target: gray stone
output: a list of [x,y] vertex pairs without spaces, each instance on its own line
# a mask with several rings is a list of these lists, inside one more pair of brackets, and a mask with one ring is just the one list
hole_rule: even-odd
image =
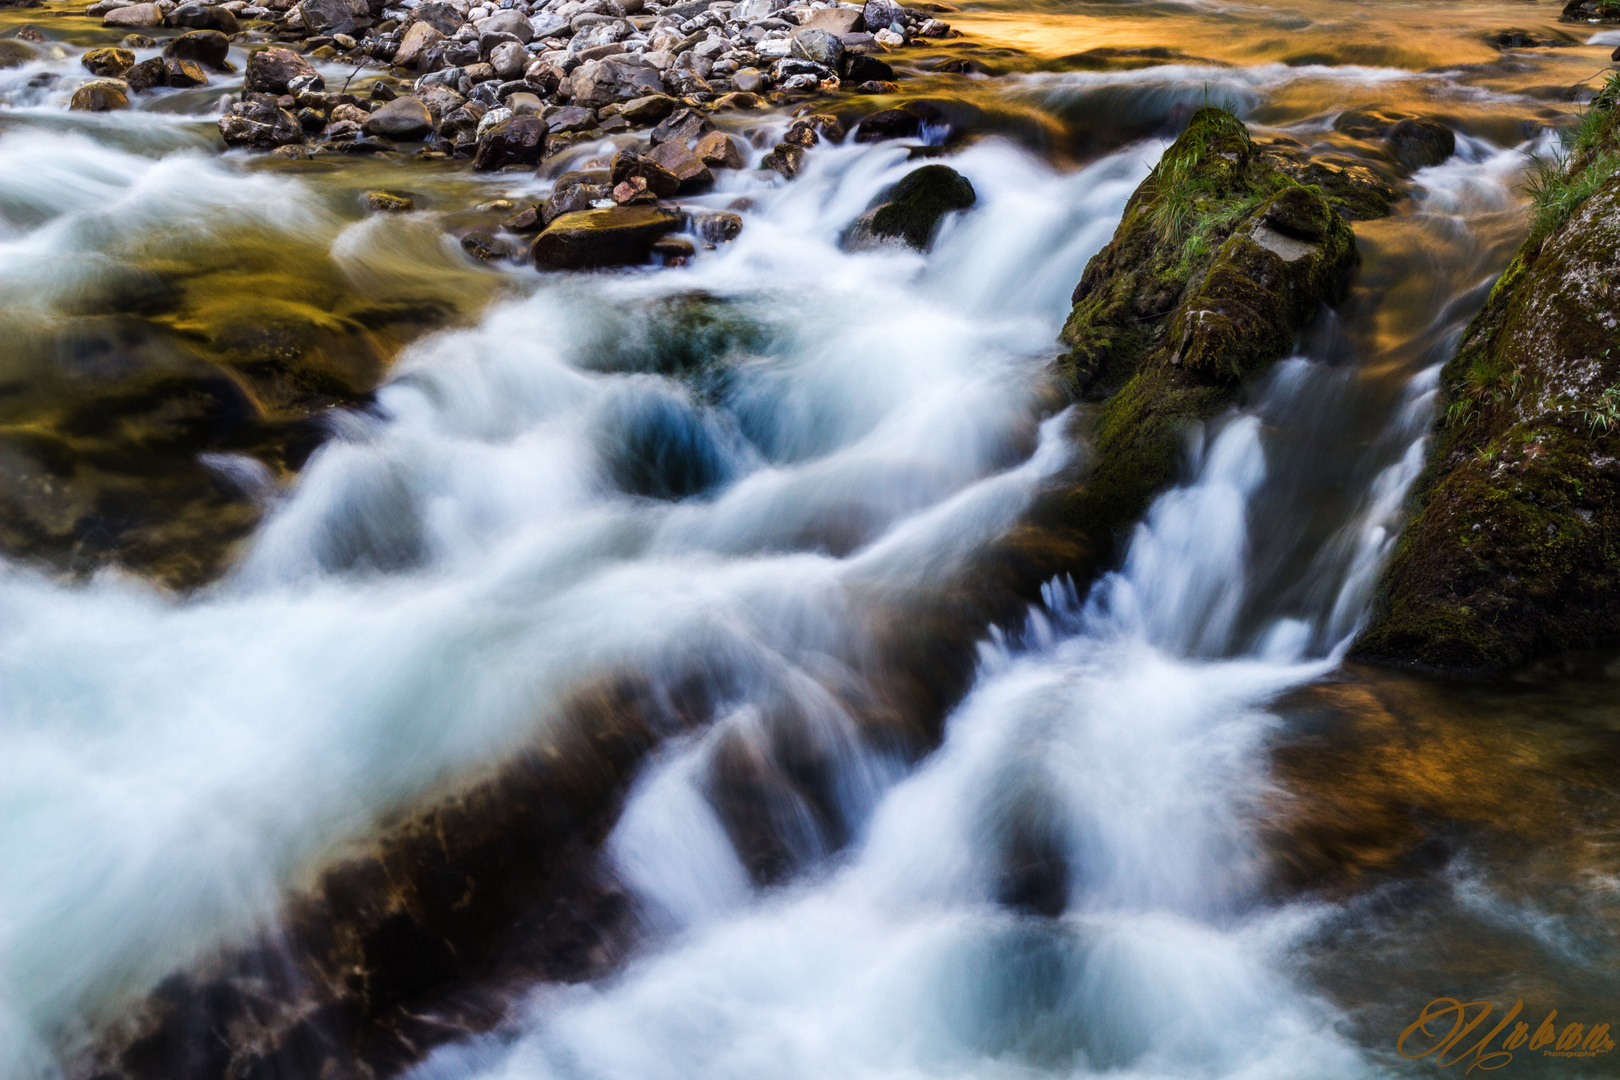
[[489,62],[496,76],[504,80],[520,79],[530,58],[521,45],[515,42],[506,42],[495,47],[490,53]]
[[398,140],[413,140],[421,138],[433,131],[433,118],[427,106],[415,97],[403,96],[390,101],[371,114],[362,125],[362,130],[368,134]]
[[584,107],[598,108],[611,103],[629,101],[663,91],[663,85],[656,70],[649,67],[612,58],[607,60],[586,62],[574,71],[568,80],[572,101]]
[[791,56],[836,69],[843,56],[843,45],[835,35],[823,29],[812,28],[801,30],[792,37]]
[[306,28],[313,35],[351,34],[372,24],[365,0],[302,0],[296,9],[302,14]]
[[500,11],[476,24],[476,28],[481,36],[487,34],[510,34],[523,45],[533,40],[535,36],[530,20],[517,10],[509,9]]
[[162,9],[155,3],[141,3],[113,9],[106,12],[103,18],[104,25],[124,27],[154,27],[162,25],[164,20]]

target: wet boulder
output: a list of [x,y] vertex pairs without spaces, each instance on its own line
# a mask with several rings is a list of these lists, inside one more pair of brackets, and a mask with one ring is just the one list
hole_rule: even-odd
[[615,58],[582,63],[569,77],[569,92],[574,103],[582,107],[599,108],[609,104],[627,102],[651,95],[663,93],[663,83],[656,68]]
[[823,138],[835,143],[843,140],[845,133],[842,123],[835,117],[829,114],[814,114],[796,120],[789,127],[783,138],[785,142],[808,148],[818,144]]
[[291,80],[306,75],[319,77],[313,66],[297,53],[289,49],[278,47],[269,47],[252,52],[248,58],[245,80],[245,89],[250,92],[276,94],[286,94]]
[[938,107],[924,101],[915,101],[893,108],[881,110],[863,118],[855,129],[854,142],[867,143],[894,139],[919,137],[927,126],[949,130],[946,118]]
[[301,0],[296,10],[302,15],[306,28],[311,35],[353,34],[370,26],[372,21],[366,0]]
[[210,78],[200,65],[193,61],[184,59],[169,59],[164,61],[165,77],[165,84],[172,88],[189,88],[206,85]]
[[40,55],[38,51],[25,42],[14,39],[0,39],[0,69],[14,68],[33,61],[39,59]]
[[87,51],[81,58],[81,65],[93,75],[105,78],[122,78],[134,66],[135,56],[132,51],[120,48],[100,48]]
[[791,56],[833,69],[838,67],[843,58],[843,44],[836,35],[824,29],[808,28],[797,32],[791,40]]
[[240,31],[238,20],[232,11],[221,6],[187,3],[176,8],[165,17],[164,21],[166,26],[215,31],[227,35],[233,35]]
[[796,178],[803,170],[807,154],[803,147],[792,143],[782,142],[776,145],[773,150],[762,159],[760,168],[775,171],[788,180]]
[[406,30],[394,54],[393,63],[398,66],[410,68],[418,66],[427,56],[431,50],[440,46],[445,41],[445,35],[429,22],[422,21],[411,24]]
[[899,242],[920,251],[926,251],[945,214],[969,210],[976,203],[976,194],[970,182],[949,166],[934,164],[922,167],[908,174],[882,197],[879,203],[856,220],[847,233],[844,242],[846,249],[860,250],[879,246],[887,242]]
[[414,97],[402,96],[388,102],[371,114],[362,124],[362,129],[366,134],[401,141],[422,139],[434,131],[433,118],[426,104]]
[[530,115],[505,120],[485,131],[479,137],[473,168],[478,171],[493,171],[512,166],[535,166],[541,161],[545,153],[546,122],[537,116]]
[[555,219],[536,239],[533,250],[534,264],[541,270],[589,269],[642,264],[648,260],[654,242],[682,228],[683,216],[677,211],[659,206],[622,206],[565,214]]
[[124,77],[126,82],[132,91],[140,92],[167,84],[167,72],[166,61],[160,57],[152,57],[133,66]]
[[162,9],[155,3],[142,3],[112,9],[103,14],[103,24],[107,26],[120,27],[154,27],[163,25],[164,17]]
[[650,140],[655,145],[673,141],[688,143],[713,129],[713,125],[701,112],[689,107],[683,107],[658,123],[650,133]]
[[[1592,150],[1567,162],[1557,182],[1571,193],[1565,206],[1543,211],[1442,369],[1429,465],[1414,486],[1412,515],[1379,584],[1368,626],[1350,652],[1354,659],[1416,668],[1474,672],[1501,671],[1541,657],[1610,645],[1620,636],[1620,350],[1614,349],[1612,283],[1620,279],[1620,183],[1604,165],[1620,148],[1611,115],[1601,116]],[[1591,107],[1599,113],[1613,113],[1600,97]]]
[[696,157],[711,168],[742,169],[746,163],[745,158],[735,139],[724,132],[714,131],[706,134],[699,139],[693,151]]
[[1455,152],[1456,142],[1454,133],[1447,126],[1431,120],[1414,118],[1401,120],[1390,128],[1385,138],[1395,158],[1401,165],[1410,170],[1441,164]]
[[645,189],[656,197],[666,197],[676,194],[681,185],[681,180],[676,174],[654,159],[628,151],[621,151],[613,156],[609,169],[609,184],[615,188],[620,184],[633,179],[643,180]]
[[891,66],[871,56],[857,54],[848,56],[844,72],[845,81],[859,84],[874,81],[893,83],[896,79],[896,74]]
[[1620,8],[1608,0],[1568,0],[1562,11],[1561,16],[1565,21],[1584,22],[1620,22]]
[[302,125],[293,113],[277,105],[275,99],[262,97],[232,104],[218,122],[219,131],[227,146],[234,148],[272,149],[302,141],[304,136]]
[[676,194],[692,194],[707,190],[714,185],[713,171],[683,142],[666,142],[651,149],[646,159],[660,166],[674,176],[677,183]]
[[1245,381],[1288,353],[1301,330],[1338,295],[1358,256],[1353,232],[1318,190],[1294,183],[1262,154],[1242,122],[1223,110],[1202,108],[1133,195],[1111,241],[1090,260],[1072,296],[1073,306],[1059,339],[1067,349],[1053,364],[1053,376],[1076,398],[1101,403],[1091,427],[1094,450],[1090,474],[1043,510],[1103,566],[1117,557],[1117,542],[1157,494],[1182,475],[1187,428],[1230,407]]
[[230,43],[224,32],[204,29],[188,31],[172,39],[164,46],[163,55],[169,59],[191,60],[217,71],[228,71],[232,69],[227,59]]
[[421,4],[412,10],[407,22],[407,27],[425,23],[442,35],[451,35],[461,28],[464,21],[461,11],[453,5],[435,1]]
[[128,108],[129,85],[120,79],[93,79],[76,88],[70,101],[70,109],[78,111],[103,112]]

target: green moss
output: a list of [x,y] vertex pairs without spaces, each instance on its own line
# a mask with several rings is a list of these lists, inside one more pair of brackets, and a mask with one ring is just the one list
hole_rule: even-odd
[[1371,624],[1352,654],[1361,659],[1445,669],[1497,670],[1549,652],[1595,646],[1620,638],[1620,487],[1608,466],[1620,441],[1620,352],[1615,343],[1616,312],[1591,284],[1620,276],[1620,147],[1613,105],[1620,82],[1612,81],[1569,138],[1571,154],[1555,192],[1538,193],[1532,232],[1496,285],[1441,374],[1441,409],[1431,461],[1414,492],[1415,511],[1381,584]]
[[885,195],[886,201],[872,214],[870,228],[874,236],[901,238],[914,249],[926,250],[942,218],[949,212],[967,210],[976,203],[976,194],[970,182],[948,166],[934,164],[921,167],[906,175]]
[[1094,417],[1092,470],[1085,483],[1063,494],[1055,515],[1087,538],[1087,550],[1108,552],[1116,534],[1140,516],[1153,496],[1179,476],[1190,428],[1232,403],[1243,380],[1286,353],[1300,329],[1333,293],[1355,259],[1354,236],[1318,189],[1296,184],[1259,153],[1240,120],[1218,109],[1201,109],[1131,198],[1112,242],[1093,258],[1075,291],[1073,307],[1060,336],[1067,350],[1055,365],[1061,383],[1076,397],[1104,402]]

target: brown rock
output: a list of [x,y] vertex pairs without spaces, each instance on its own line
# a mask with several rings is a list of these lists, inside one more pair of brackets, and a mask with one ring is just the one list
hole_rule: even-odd
[[680,189],[681,181],[675,174],[659,163],[630,151],[621,151],[614,155],[610,165],[610,182],[614,187],[634,176],[639,176],[646,180],[648,189],[659,198],[673,195]]
[[143,91],[167,84],[167,70],[165,62],[161,57],[153,57],[134,65],[124,77],[132,91]]
[[641,176],[633,176],[614,186],[612,194],[614,202],[621,206],[657,202],[657,197],[649,190],[647,180]]
[[206,85],[208,81],[208,75],[199,64],[191,60],[177,59],[165,60],[166,84],[171,87],[180,88],[187,88]]
[[484,230],[473,230],[463,235],[459,240],[463,250],[473,257],[485,262],[492,262],[504,260],[512,254],[512,249],[507,242]]
[[843,126],[836,117],[825,114],[816,114],[796,120],[790,127],[784,137],[785,142],[804,147],[815,146],[823,137],[832,142],[838,142],[843,139],[845,132]]
[[297,53],[285,48],[271,47],[252,52],[248,59],[245,83],[245,90],[261,93],[284,94],[288,92],[288,83],[299,76],[317,74],[314,68]]
[[640,264],[646,261],[654,241],[681,228],[682,216],[678,211],[656,206],[623,206],[602,210],[595,210],[566,214],[556,218],[536,240],[533,251],[534,264],[541,270],[582,269]]
[[492,171],[514,165],[536,166],[544,155],[547,126],[544,120],[532,115],[508,120],[487,131],[479,141],[473,168],[478,171]]
[[422,138],[431,133],[434,125],[432,116],[426,104],[414,97],[404,96],[388,102],[371,114],[362,124],[362,130],[371,135],[398,140],[413,140]]
[[163,54],[165,58],[195,61],[217,71],[231,71],[227,58],[230,42],[223,32],[212,30],[192,30],[175,37],[165,45]]
[[120,80],[112,79],[99,79],[87,82],[79,86],[72,96],[69,106],[71,110],[98,112],[118,110],[128,107],[128,85]]
[[394,55],[393,64],[404,67],[414,67],[429,49],[443,42],[446,36],[428,22],[414,22],[406,31]]
[[501,223],[501,227],[506,230],[517,233],[524,233],[536,231],[542,227],[539,208],[531,205]]
[[710,243],[717,244],[732,241],[739,235],[743,225],[742,218],[738,214],[726,211],[711,211],[693,215],[693,227],[701,238]]
[[670,115],[677,106],[678,102],[668,95],[659,93],[645,96],[625,103],[619,114],[634,124],[651,124],[662,120]]
[[651,132],[651,140],[655,145],[672,141],[687,143],[714,128],[711,122],[702,114],[687,106],[658,124]]
[[647,158],[662,166],[675,176],[679,184],[677,194],[689,194],[705,190],[713,186],[714,177],[709,167],[687,148],[684,142],[674,141],[660,144],[648,153]]
[[134,53],[124,48],[98,48],[86,52],[81,58],[81,65],[93,75],[105,78],[122,78],[135,63]]
[[790,143],[783,142],[777,144],[773,151],[762,160],[761,168],[775,170],[787,179],[794,179],[803,169],[806,153],[803,147]]
[[705,164],[713,168],[741,169],[745,164],[744,155],[734,139],[724,132],[713,131],[700,138],[694,150],[695,156]]

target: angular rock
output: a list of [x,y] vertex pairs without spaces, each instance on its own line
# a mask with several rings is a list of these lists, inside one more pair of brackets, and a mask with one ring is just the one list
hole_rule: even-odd
[[311,35],[353,34],[371,25],[370,10],[365,0],[301,0],[296,10],[302,15],[306,27]]
[[693,213],[693,228],[701,238],[707,242],[715,244],[730,242],[739,235],[743,226],[743,221],[739,214],[725,211],[710,211]]
[[448,3],[430,2],[421,5],[412,10],[407,20],[407,27],[424,23],[432,27],[442,35],[452,35],[465,23],[460,10]]
[[906,24],[906,11],[896,0],[868,0],[863,9],[863,22],[868,31],[874,33],[880,30],[895,27],[904,28]]
[[658,162],[630,151],[620,151],[614,155],[610,167],[609,183],[615,187],[621,183],[634,177],[644,178],[648,190],[658,197],[667,197],[675,194],[679,189],[681,181],[675,174]]
[[650,139],[655,145],[671,141],[688,143],[714,128],[712,123],[701,113],[691,108],[682,108],[655,126],[650,133]]
[[70,109],[78,111],[103,112],[128,108],[128,84],[116,79],[95,79],[82,84],[75,89],[69,105]]
[[585,130],[595,125],[596,117],[592,110],[576,106],[559,108],[547,118],[548,130],[555,133],[579,131]]
[[202,67],[194,61],[182,59],[169,59],[164,61],[166,86],[177,88],[188,88],[206,85],[210,79]]
[[490,51],[489,62],[495,76],[504,80],[516,80],[522,76],[530,58],[521,45],[515,42],[503,42]]
[[240,102],[231,106],[218,122],[219,131],[227,145],[234,148],[272,149],[302,141],[304,135],[302,127],[295,115],[269,100],[260,100]]
[[159,57],[153,57],[135,64],[123,77],[132,91],[143,91],[156,87],[166,85],[167,77],[166,61]]
[[583,62],[570,76],[568,83],[571,97],[575,104],[592,108],[600,108],[608,104],[632,101],[649,95],[662,93],[663,85],[656,69],[616,59]]
[[289,81],[303,75],[319,76],[314,68],[297,53],[285,48],[271,47],[252,52],[248,58],[245,80],[245,87],[247,91],[280,95],[288,92]]
[[835,143],[841,141],[846,133],[838,118],[828,114],[814,114],[799,119],[790,125],[784,136],[784,141],[807,148],[815,145],[823,138]]
[[880,204],[858,218],[845,239],[845,246],[855,251],[889,240],[901,242],[919,251],[927,250],[942,218],[946,213],[965,211],[976,203],[976,195],[970,182],[950,167],[941,164],[925,165],[908,174],[884,195]]
[[393,62],[398,66],[410,68],[418,66],[430,49],[440,45],[445,39],[445,35],[429,22],[421,21],[412,24],[407,28],[394,55]]
[[542,226],[548,225],[557,218],[565,214],[592,209],[595,202],[612,197],[611,187],[605,184],[575,183],[564,185],[560,183],[557,188],[541,207],[540,218]]
[[534,263],[540,270],[577,270],[641,264],[647,260],[654,242],[681,228],[682,216],[678,211],[656,206],[635,206],[568,213],[557,218],[537,237],[533,250]]
[[837,36],[823,29],[811,28],[801,30],[792,36],[791,56],[822,65],[830,69],[836,69],[843,59],[843,45]]
[[166,43],[163,52],[165,58],[172,59],[191,60],[217,71],[232,70],[227,59],[230,42],[223,32],[212,30],[191,30],[172,39]]
[[510,258],[513,249],[506,241],[485,230],[476,229],[461,235],[460,245],[467,254],[484,262],[495,262]]
[[529,19],[518,11],[509,9],[500,11],[476,24],[479,35],[510,34],[522,45],[534,40],[534,32]]
[[709,167],[681,142],[666,142],[651,149],[646,157],[670,172],[678,181],[677,194],[692,194],[707,190],[714,185],[714,177]]
[[634,99],[626,103],[620,110],[620,114],[634,124],[651,124],[659,122],[669,116],[679,104],[677,100],[665,94],[657,93]]
[[712,168],[742,169],[747,162],[735,139],[723,132],[714,131],[700,137],[694,149],[694,154],[701,161]]
[[783,142],[777,144],[773,150],[762,159],[760,169],[769,169],[777,172],[787,179],[793,179],[802,171],[805,162],[806,152],[803,147],[789,143]]
[[524,116],[506,120],[487,131],[479,137],[474,169],[478,171],[492,171],[515,165],[526,166],[536,165],[544,158],[547,127],[545,121],[536,116]]
[[120,48],[100,48],[87,51],[81,58],[81,65],[93,75],[106,78],[122,78],[134,66],[135,56],[133,52]]
[[433,117],[426,104],[414,97],[404,95],[389,102],[370,114],[362,125],[365,134],[402,141],[421,139],[432,133],[434,126]]

